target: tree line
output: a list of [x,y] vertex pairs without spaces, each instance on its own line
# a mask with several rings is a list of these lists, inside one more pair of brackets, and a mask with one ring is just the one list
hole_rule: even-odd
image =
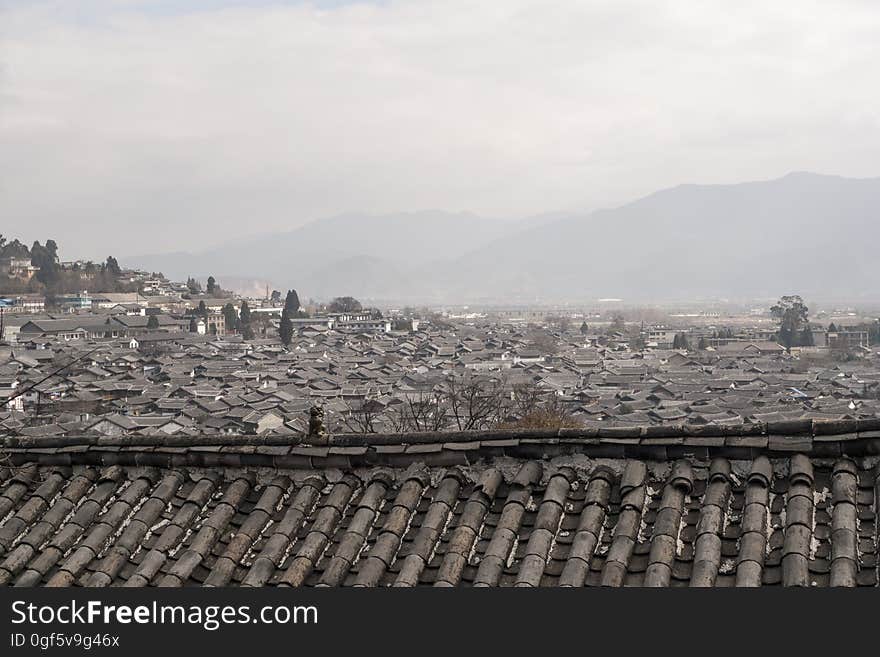
[[186,280],[187,293],[183,297],[191,299],[195,297],[205,296],[211,298],[229,298],[233,297],[233,292],[222,288],[213,275],[207,278],[205,287],[203,288],[201,281],[191,276]]
[[[256,338],[256,327],[265,335],[268,328],[268,319],[261,313],[252,313],[247,301],[243,300],[237,309],[231,300],[222,307],[222,313],[227,331],[235,331],[241,334],[244,339],[249,340]],[[302,306],[297,291],[291,288],[286,294],[278,330],[278,334],[282,344],[289,347],[294,335],[293,320],[310,317]],[[325,312],[336,313],[351,313],[363,311],[363,306],[357,299],[349,296],[336,298],[320,309]],[[214,278],[209,276],[206,288],[202,290],[201,283],[193,277],[188,277],[187,286],[192,295],[205,294],[214,298],[226,296],[225,291],[221,289]],[[189,328],[190,332],[197,332],[200,317],[208,326],[209,312],[204,300],[202,298],[191,316]],[[281,293],[274,289],[270,297],[273,302],[280,301]],[[382,318],[381,312],[374,309],[370,313],[373,318]]]
[[121,268],[116,258],[111,255],[104,262],[98,263],[87,261],[82,263],[78,262],[67,268],[61,266],[58,255],[59,249],[57,242],[50,238],[43,243],[36,241],[29,247],[16,239],[10,241],[0,233],[0,259],[13,258],[29,260],[31,265],[39,269],[30,280],[10,277],[2,282],[2,290],[7,293],[41,293],[46,296],[47,304],[52,306],[55,296],[83,291],[98,292],[133,292],[138,290],[137,284],[121,281]]
[[348,430],[357,433],[376,433],[383,425],[395,432],[416,432],[484,430],[497,429],[557,429],[582,425],[564,406],[555,391],[545,389],[532,382],[510,383],[504,374],[488,375],[465,372],[450,373],[429,389],[413,394],[386,406],[374,398],[368,398],[357,404],[349,404],[341,419]]

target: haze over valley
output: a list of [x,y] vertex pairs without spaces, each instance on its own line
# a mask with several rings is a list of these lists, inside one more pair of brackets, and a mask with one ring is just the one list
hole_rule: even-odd
[[814,299],[871,299],[880,280],[874,257],[880,237],[880,178],[858,179],[798,172],[774,180],[725,185],[682,185],[655,193],[619,207],[583,214],[553,214],[522,221],[490,219],[467,213],[418,212],[384,215],[350,214],[314,221],[292,231],[235,242],[210,250],[124,258],[124,264],[162,272],[177,279],[211,275],[240,288],[297,286],[311,296],[325,298],[344,293],[372,299],[417,302],[568,302],[612,296],[635,302],[730,298],[770,298],[781,289],[795,289]]

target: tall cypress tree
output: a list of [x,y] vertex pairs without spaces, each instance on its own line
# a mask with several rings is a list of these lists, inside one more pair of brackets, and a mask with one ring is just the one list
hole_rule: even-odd
[[238,316],[233,304],[231,302],[224,305],[223,312],[227,332],[237,328]]
[[241,305],[239,315],[239,324],[241,333],[245,340],[250,340],[254,338],[254,332],[251,326],[251,312],[248,304],[246,300],[244,300]]
[[291,343],[293,334],[293,327],[290,316],[290,312],[286,307],[283,309],[279,329],[279,336],[283,344],[287,346]]
[[284,308],[292,313],[296,313],[299,309],[301,304],[299,300],[298,295],[295,289],[290,289],[286,296]]
[[794,336],[792,332],[789,328],[785,327],[781,327],[779,331],[778,338],[779,343],[787,348],[787,349],[793,346],[794,340]]
[[809,325],[805,326],[801,333],[799,342],[800,346],[814,346],[814,340],[812,331]]

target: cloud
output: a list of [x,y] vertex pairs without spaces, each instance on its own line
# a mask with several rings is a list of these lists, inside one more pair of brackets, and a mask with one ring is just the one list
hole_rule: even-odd
[[869,2],[674,2],[623,0],[584,2],[422,0],[376,3],[195,2],[98,0],[24,3],[0,1],[0,205],[4,233],[59,240],[68,256],[196,249],[243,235],[288,229],[319,216],[358,210],[377,212],[439,208],[510,217],[616,203],[680,182],[723,182],[770,177],[801,169],[858,176],[875,175],[880,141],[876,111],[880,91],[874,83],[880,8]]

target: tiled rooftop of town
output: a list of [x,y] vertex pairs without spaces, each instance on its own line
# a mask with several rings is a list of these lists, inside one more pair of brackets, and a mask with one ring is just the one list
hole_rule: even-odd
[[4,466],[0,471],[0,584],[19,586],[609,586],[877,586],[880,420],[842,422],[817,421],[730,427],[525,431],[390,435],[240,436],[8,437],[3,446]]
[[[305,431],[310,406],[322,405],[331,432],[360,431],[386,432],[419,429],[484,429],[515,424],[527,410],[518,402],[509,404],[511,393],[524,391],[542,401],[552,400],[576,426],[597,427],[663,425],[745,425],[789,419],[856,419],[877,417],[880,410],[880,357],[873,348],[860,348],[854,358],[844,361],[792,355],[775,343],[756,340],[735,341],[709,349],[678,350],[654,346],[638,350],[600,341],[575,329],[549,332],[552,348],[535,338],[528,326],[502,322],[432,324],[426,321],[414,331],[371,332],[353,328],[300,326],[289,347],[283,347],[274,333],[246,342],[239,336],[209,336],[180,331],[170,324],[156,331],[144,331],[144,319],[123,316],[117,336],[67,340],[34,327],[0,350],[0,399],[30,391],[0,411],[0,432],[27,435],[129,435],[157,433],[199,435],[253,433],[291,436]],[[431,422],[412,422],[405,409],[440,398],[450,379],[485,382],[506,400],[480,417],[468,417],[440,402]],[[92,314],[59,320],[72,325],[96,320]],[[71,361],[58,375],[45,377]]]
[[[0,369],[2,391],[17,407],[0,413],[0,584],[20,586],[759,586],[877,586],[880,361],[870,348],[849,361],[817,361],[792,355],[773,343],[749,340],[707,349],[630,348],[599,344],[576,331],[556,331],[552,350],[536,342],[525,327],[498,322],[479,326],[426,324],[413,331],[374,332],[301,326],[288,349],[271,337],[248,341],[136,327],[114,337],[66,340],[38,334],[4,349]],[[448,393],[449,380],[478,380],[500,403],[490,414],[464,413],[444,404],[440,423],[400,424],[401,410]],[[524,391],[565,411],[563,428],[522,428],[524,406],[506,401]]]

